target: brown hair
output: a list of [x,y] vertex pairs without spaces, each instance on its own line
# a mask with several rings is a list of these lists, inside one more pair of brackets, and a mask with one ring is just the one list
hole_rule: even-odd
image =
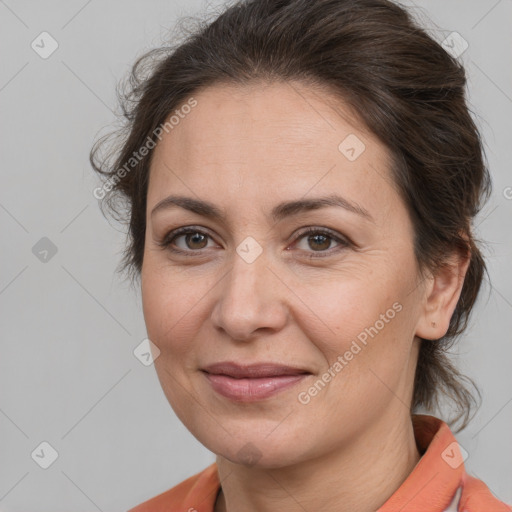
[[211,21],[196,19],[197,26],[173,45],[157,48],[140,57],[134,65],[124,92],[118,91],[126,125],[115,133],[114,146],[107,144],[109,137],[98,140],[92,149],[90,159],[94,169],[107,181],[104,190],[112,190],[102,199],[117,220],[129,222],[128,241],[120,269],[140,278],[144,250],[147,188],[152,151],[144,158],[133,159],[144,144],[156,144],[156,131],[176,109],[201,89],[220,83],[249,84],[256,81],[295,80],[332,89],[358,113],[364,124],[387,146],[393,158],[392,173],[394,181],[409,211],[415,230],[415,253],[420,269],[433,272],[446,264],[446,255],[454,249],[470,253],[470,262],[458,303],[445,336],[436,341],[421,340],[411,411],[421,407],[431,410],[439,406],[442,393],[453,402],[456,411],[449,424],[464,419],[460,430],[466,426],[477,400],[465,384],[470,384],[480,394],[474,382],[460,373],[449,360],[447,350],[465,329],[480,288],[486,266],[471,230],[472,220],[491,194],[491,180],[485,164],[481,137],[466,105],[464,68],[421,28],[403,8],[388,0],[242,0],[228,7]]

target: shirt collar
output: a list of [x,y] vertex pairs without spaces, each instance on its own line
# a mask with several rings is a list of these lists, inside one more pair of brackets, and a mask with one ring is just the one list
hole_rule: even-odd
[[465,473],[463,453],[448,425],[443,421],[433,416],[427,415],[413,415],[412,420],[416,442],[422,456],[407,478],[386,502],[376,512],[416,512],[424,509],[427,502],[429,512],[449,512],[457,510],[462,490],[461,486]]
[[[454,512],[458,510],[465,472],[462,452],[455,438],[447,424],[434,416],[426,415],[413,415],[412,420],[415,438],[421,458],[407,478],[385,503],[376,512],[417,512],[424,509],[427,502],[429,512]],[[220,482],[216,462],[204,470],[184,498],[183,504],[192,507],[199,512],[213,512],[217,495],[220,490]]]

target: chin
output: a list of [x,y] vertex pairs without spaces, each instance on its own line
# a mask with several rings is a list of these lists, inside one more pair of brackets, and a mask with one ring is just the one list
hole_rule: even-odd
[[[203,443],[208,449],[220,457],[228,460],[234,464],[265,469],[285,467],[296,464],[305,460],[308,447],[300,440],[301,438],[283,429],[281,435],[267,434],[273,430],[265,428],[263,434],[252,434],[247,431],[237,439],[230,438],[229,443],[223,445],[219,444],[218,440],[210,445]],[[305,437],[311,442],[311,435]]]

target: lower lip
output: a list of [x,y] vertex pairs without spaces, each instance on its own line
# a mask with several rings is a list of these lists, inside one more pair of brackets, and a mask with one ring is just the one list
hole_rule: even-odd
[[310,374],[290,375],[286,375],[273,377],[257,378],[244,378],[240,379],[222,375],[211,374],[204,372],[213,389],[218,393],[232,400],[244,402],[258,401],[267,398],[295,385]]

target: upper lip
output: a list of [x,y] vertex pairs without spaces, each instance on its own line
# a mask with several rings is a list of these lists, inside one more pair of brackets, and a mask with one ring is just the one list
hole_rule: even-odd
[[229,361],[225,361],[206,366],[202,370],[210,374],[225,375],[237,378],[257,378],[290,375],[308,374],[310,372],[302,368],[294,367],[268,362],[244,365]]

